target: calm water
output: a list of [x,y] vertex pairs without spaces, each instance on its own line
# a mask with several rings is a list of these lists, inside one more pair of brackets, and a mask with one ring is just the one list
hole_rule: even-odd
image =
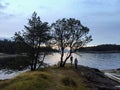
[[[111,69],[115,69],[120,68],[120,53],[98,53],[100,54],[96,53],[76,53],[78,54],[73,54],[74,59],[75,58],[77,57],[78,59],[79,65],[89,66],[90,67],[97,68],[101,70]],[[3,70],[0,70],[0,80],[8,79],[13,77],[19,74],[20,73],[27,71],[28,71],[27,69],[23,71],[15,71],[9,74],[7,74],[9,73]],[[56,53],[51,54],[53,55],[46,56],[45,61],[47,63],[51,65],[56,64],[57,64],[60,59],[60,54]],[[69,59],[68,62],[70,61]]]
[[[101,70],[111,69],[115,69],[120,68],[120,53],[76,53],[78,54],[73,54],[74,59],[76,56],[78,59],[78,60],[79,63],[77,64],[87,66],[94,68],[97,68]],[[60,58],[60,54],[56,53],[53,54],[46,57],[45,62],[49,63],[51,65],[55,64],[60,60],[59,56]],[[69,60],[68,61],[69,63]]]

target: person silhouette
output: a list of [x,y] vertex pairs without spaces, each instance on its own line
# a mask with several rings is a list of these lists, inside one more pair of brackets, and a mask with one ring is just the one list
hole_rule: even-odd
[[72,66],[73,60],[73,56],[70,57],[71,64]]
[[76,57],[74,61],[75,67],[76,70],[77,68],[78,64],[77,66],[78,62],[77,58]]

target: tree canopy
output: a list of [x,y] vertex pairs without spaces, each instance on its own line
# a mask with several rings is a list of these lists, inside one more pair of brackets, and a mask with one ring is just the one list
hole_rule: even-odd
[[[21,49],[22,46],[22,51],[23,49],[28,56],[29,56],[31,64],[30,67],[31,65],[31,70],[33,70],[37,69],[37,64],[38,66],[41,65],[43,63],[43,59],[41,57],[41,61],[40,59],[41,55],[44,59],[45,55],[45,52],[41,52],[40,49],[42,47],[45,45],[45,47],[47,42],[50,38],[50,36],[49,32],[50,28],[47,22],[43,22],[41,21],[39,15],[38,17],[36,12],[35,11],[32,15],[31,19],[28,19],[28,26],[24,26],[25,28],[22,32],[21,34],[21,32],[15,33],[15,34],[14,38],[16,43],[18,43],[18,47]],[[19,46],[20,44],[21,46]]]
[[15,47],[15,43],[14,42],[10,40],[4,39],[5,40],[0,40],[0,48],[1,46],[0,51],[1,53],[14,54],[16,52]]
[[[69,19],[64,18],[62,19],[60,21],[60,19],[56,21],[56,22],[52,24],[52,34],[54,38],[52,42],[54,42],[55,45],[57,45],[61,53],[61,61],[60,66],[63,67],[64,67],[64,66],[66,62],[70,57],[75,49],[82,47],[91,41],[92,41],[92,37],[93,36],[89,35],[88,36],[89,30],[90,29],[82,25],[80,21],[73,18],[69,18]],[[63,60],[64,54],[65,56],[65,51],[66,49],[69,50],[69,51],[65,59],[66,60]]]
[[[65,19],[67,18],[60,19],[58,20],[54,23],[52,23],[51,27],[49,26],[47,22],[42,22],[36,12],[35,11],[32,15],[31,19],[28,19],[28,25],[26,26],[27,25],[23,26],[26,28],[21,32],[19,32],[15,33],[14,38],[14,39],[16,43],[17,48],[18,46],[18,51],[22,50],[22,52],[25,52],[29,58],[30,60],[31,71],[32,70],[36,70],[38,65],[38,67],[42,65],[45,57],[46,52],[42,51],[41,48],[41,47],[45,46],[49,46],[52,45],[53,47],[57,46],[59,50],[61,55],[60,60],[61,60],[60,65],[60,67],[64,67],[66,62],[70,57],[75,49],[82,47],[91,41],[92,41],[92,39],[91,35],[87,34],[89,33],[89,28],[86,27],[82,25],[80,21],[73,18]],[[68,51],[67,55],[65,59],[63,59],[65,55],[65,50],[69,50]]]

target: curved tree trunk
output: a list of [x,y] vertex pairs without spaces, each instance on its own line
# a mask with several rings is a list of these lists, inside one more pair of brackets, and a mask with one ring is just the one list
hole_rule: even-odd
[[63,67],[63,62],[64,52],[64,48],[62,46],[61,51],[61,58],[60,67]]
[[70,58],[72,53],[70,52],[71,53],[67,56],[62,65],[62,67],[65,67],[66,61]]
[[62,64],[62,67],[65,67],[66,61],[71,57],[72,51],[72,46],[70,49],[69,55],[67,56]]

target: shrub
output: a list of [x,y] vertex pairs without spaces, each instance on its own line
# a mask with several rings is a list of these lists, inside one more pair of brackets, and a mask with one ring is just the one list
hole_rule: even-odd
[[69,77],[65,77],[62,79],[62,83],[66,86],[78,87],[77,86],[77,85],[74,79],[73,79]]

